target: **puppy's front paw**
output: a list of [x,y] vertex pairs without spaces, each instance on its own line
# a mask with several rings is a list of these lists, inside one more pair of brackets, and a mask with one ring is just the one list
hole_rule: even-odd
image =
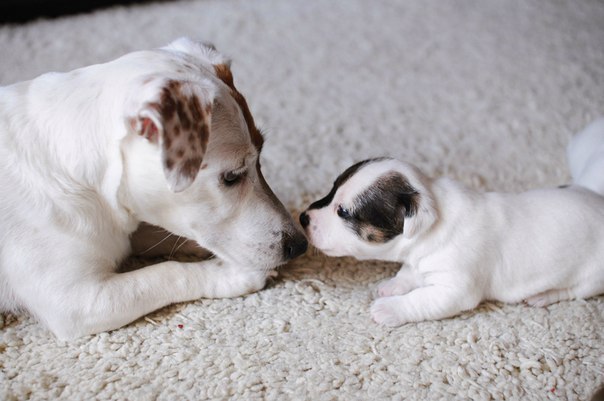
[[403,295],[407,293],[413,289],[411,285],[405,281],[399,278],[395,277],[384,281],[379,284],[377,288],[377,297],[388,297],[398,295]]
[[395,327],[405,323],[399,315],[398,310],[398,304],[397,300],[388,297],[377,299],[372,305],[370,311],[372,317],[375,322],[382,325],[393,327]]

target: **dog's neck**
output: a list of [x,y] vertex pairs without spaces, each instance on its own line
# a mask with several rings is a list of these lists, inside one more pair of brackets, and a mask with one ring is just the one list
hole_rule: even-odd
[[[21,108],[16,104],[13,122],[24,121],[28,125],[19,130],[20,138],[10,138],[16,151],[22,154],[14,160],[19,160],[20,168],[31,171],[21,177],[32,177],[30,196],[47,196],[52,193],[52,210],[48,211],[59,223],[67,228],[86,234],[105,229],[132,231],[136,228],[136,222],[120,207],[117,196],[122,174],[122,162],[119,143],[127,133],[123,115],[123,91],[100,78],[104,74],[95,74],[87,69],[63,74],[47,74],[27,83],[15,85],[10,89],[19,92],[20,101],[29,103],[27,108]],[[70,210],[62,210],[61,205],[78,205]],[[75,202],[60,202],[63,197],[75,198]],[[99,198],[111,206],[106,208],[98,204]],[[52,171],[63,171],[59,180]],[[38,193],[35,188],[41,185],[46,188]],[[91,216],[96,216],[98,221],[90,222]],[[27,93],[37,93],[36,97],[29,97]]]

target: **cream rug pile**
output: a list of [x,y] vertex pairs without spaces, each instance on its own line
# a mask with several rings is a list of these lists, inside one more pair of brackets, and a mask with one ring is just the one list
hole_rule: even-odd
[[[0,85],[27,79],[49,70],[61,71],[112,59],[131,50],[161,46],[182,35],[205,39],[233,58],[234,77],[268,139],[262,161],[266,178],[291,211],[298,211],[317,196],[326,194],[335,176],[352,163],[370,156],[389,155],[411,161],[433,176],[446,174],[478,189],[515,191],[570,182],[564,151],[570,136],[604,111],[604,2],[592,0],[464,0],[452,2],[433,0],[305,0],[213,0],[153,3],[25,24],[0,26]],[[388,329],[373,324],[368,312],[375,283],[396,273],[396,264],[327,258],[312,251],[284,268],[281,275],[262,292],[238,299],[200,301],[170,306],[113,332],[88,337],[67,343],[58,341],[27,316],[0,315],[0,399],[237,400],[587,400],[604,381],[604,297],[556,304],[545,308],[489,303],[455,318]]]

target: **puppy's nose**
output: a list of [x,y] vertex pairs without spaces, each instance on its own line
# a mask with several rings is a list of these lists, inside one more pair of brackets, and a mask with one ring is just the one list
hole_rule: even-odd
[[310,219],[309,215],[305,212],[302,212],[299,218],[300,223],[304,229],[305,228],[310,224]]
[[293,259],[301,255],[306,252],[308,246],[308,242],[305,237],[305,236],[299,233],[293,234],[295,235],[287,234],[284,235],[283,245],[284,259],[289,260]]

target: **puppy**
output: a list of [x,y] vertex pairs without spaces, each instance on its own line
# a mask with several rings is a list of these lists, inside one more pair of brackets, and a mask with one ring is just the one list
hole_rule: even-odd
[[[412,322],[446,318],[476,307],[482,300],[494,300],[511,303],[526,301],[529,305],[542,306],[563,300],[590,297],[604,292],[604,196],[582,186],[588,182],[592,188],[604,188],[604,172],[601,168],[603,162],[604,128],[604,123],[594,132],[578,135],[568,148],[572,164],[582,171],[575,184],[565,188],[539,189],[517,194],[495,193],[479,193],[447,178],[430,179],[410,164],[387,158],[367,160],[354,165],[337,178],[330,193],[324,198],[313,203],[299,218],[311,242],[327,255],[402,262],[403,266],[395,277],[378,286],[378,298],[371,307],[372,318],[378,323],[391,326]],[[585,150],[584,141],[590,141],[592,152]]]
[[[306,251],[307,240],[263,178],[258,159],[264,142],[243,97],[235,88],[228,60],[214,49],[184,38],[158,50],[134,52],[109,63],[87,67],[66,73],[49,73],[30,81],[0,88],[0,236],[0,309],[12,311],[27,310],[62,339],[115,329],[167,304],[203,298],[234,297],[261,289],[274,268]],[[215,258],[197,263],[166,262],[118,275],[116,267],[130,252],[129,238],[142,221],[157,226],[211,251]]]

